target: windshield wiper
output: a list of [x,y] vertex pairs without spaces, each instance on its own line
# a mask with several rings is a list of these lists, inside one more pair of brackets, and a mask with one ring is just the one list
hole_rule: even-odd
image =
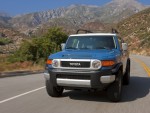
[[95,49],[104,49],[111,50],[111,48],[107,47],[98,47]]
[[83,48],[78,48],[81,49],[91,49],[86,47],[85,47]]
[[66,47],[66,49],[76,49],[78,48],[72,47]]

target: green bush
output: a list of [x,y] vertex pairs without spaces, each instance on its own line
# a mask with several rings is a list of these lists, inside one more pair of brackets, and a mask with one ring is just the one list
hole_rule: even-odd
[[14,53],[14,55],[10,55],[12,56],[8,59],[10,62],[15,62],[32,61],[37,62],[37,63],[42,59],[46,60],[49,55],[49,54],[54,53],[58,51],[60,51],[60,44],[66,41],[67,37],[67,34],[64,33],[61,28],[52,28],[50,29],[49,29],[47,33],[43,36],[41,37],[37,37],[30,40],[27,40],[23,41],[23,42],[20,47],[19,50]]
[[5,45],[13,42],[11,39],[7,38],[0,38],[0,45]]

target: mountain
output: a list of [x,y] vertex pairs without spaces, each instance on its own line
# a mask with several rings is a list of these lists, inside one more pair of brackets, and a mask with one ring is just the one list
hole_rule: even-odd
[[34,28],[42,24],[46,24],[52,21],[55,21],[55,19],[60,20],[59,22],[61,25],[61,21],[63,25],[64,24],[63,20],[67,20],[66,24],[71,23],[72,23],[71,26],[79,27],[88,22],[101,21],[99,22],[106,23],[116,23],[146,8],[146,6],[142,5],[142,4],[135,0],[112,0],[112,1],[103,6],[97,6],[79,5],[72,5],[68,7],[64,8],[60,8],[52,10],[39,12],[32,13],[18,16],[14,17],[9,21],[12,25],[15,28],[21,31],[23,31],[25,32],[26,30]]
[[125,40],[128,42],[129,46],[130,49],[132,53],[136,53],[144,55],[150,55],[150,50],[149,52],[150,48],[150,8],[148,8],[144,10],[122,21],[123,22],[118,23],[117,27],[120,34],[124,39]]
[[101,8],[102,13],[103,11],[102,15],[99,16],[101,16],[101,20],[108,22],[113,22],[117,23],[123,19],[124,19],[144,9],[145,9],[146,6],[143,5],[135,0],[112,0],[111,2],[105,5]]
[[[110,31],[110,30],[113,26],[117,27],[120,33],[124,38],[124,39],[128,41],[130,48],[131,52],[136,52],[138,51],[142,53],[140,54],[146,54],[146,51],[150,56],[149,50],[150,40],[149,36],[150,36],[149,14],[150,10],[149,9],[143,10],[148,7],[144,5],[135,0],[112,0],[112,1],[102,6],[77,5],[72,5],[68,7],[64,8],[60,8],[46,11],[38,12],[11,17],[5,13],[1,12],[0,13],[0,35],[5,33],[5,37],[0,37],[0,38],[11,39],[13,43],[11,43],[8,45],[4,45],[0,46],[0,50],[2,50],[6,52],[8,52],[7,48],[12,48],[14,49],[10,51],[15,51],[19,46],[19,45],[24,38],[29,37],[33,34],[38,36],[43,34],[43,33],[47,31],[47,29],[51,27],[58,26],[62,27],[68,34],[75,33],[77,29],[81,28],[86,29],[93,31],[97,31],[97,30],[105,32]],[[26,34],[29,36],[24,36],[25,35],[20,34],[20,32]],[[16,30],[19,31],[19,32],[16,32]]]
[[10,26],[9,22],[8,22],[11,18],[7,13],[1,12],[0,13],[0,28],[4,27],[3,28]]
[[19,28],[17,27],[21,27],[21,29],[23,28],[27,28],[34,27],[38,25],[49,21],[49,19],[57,18],[63,16],[63,14],[65,10],[64,8],[59,8],[59,9],[47,11],[39,12],[32,13],[24,15],[17,16],[12,18],[10,22],[13,26],[14,27]]

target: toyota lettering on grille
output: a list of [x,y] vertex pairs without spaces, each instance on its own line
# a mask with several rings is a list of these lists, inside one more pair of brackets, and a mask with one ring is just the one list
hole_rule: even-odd
[[70,63],[70,66],[77,66],[77,67],[82,65],[79,63]]

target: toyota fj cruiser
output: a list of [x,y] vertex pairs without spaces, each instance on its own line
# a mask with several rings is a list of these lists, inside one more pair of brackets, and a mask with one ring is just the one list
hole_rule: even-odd
[[84,30],[88,33],[80,34],[70,35],[66,43],[61,45],[62,47],[62,51],[51,55],[48,58],[46,65],[46,69],[44,73],[46,81],[46,88],[48,95],[54,97],[58,97],[62,95],[64,89],[77,89],[98,90],[103,90],[107,91],[107,95],[110,100],[116,102],[120,101],[121,97],[122,89],[122,84],[128,85],[130,80],[130,59],[129,57],[127,44],[123,42],[121,38],[115,33],[92,33],[89,31]]

